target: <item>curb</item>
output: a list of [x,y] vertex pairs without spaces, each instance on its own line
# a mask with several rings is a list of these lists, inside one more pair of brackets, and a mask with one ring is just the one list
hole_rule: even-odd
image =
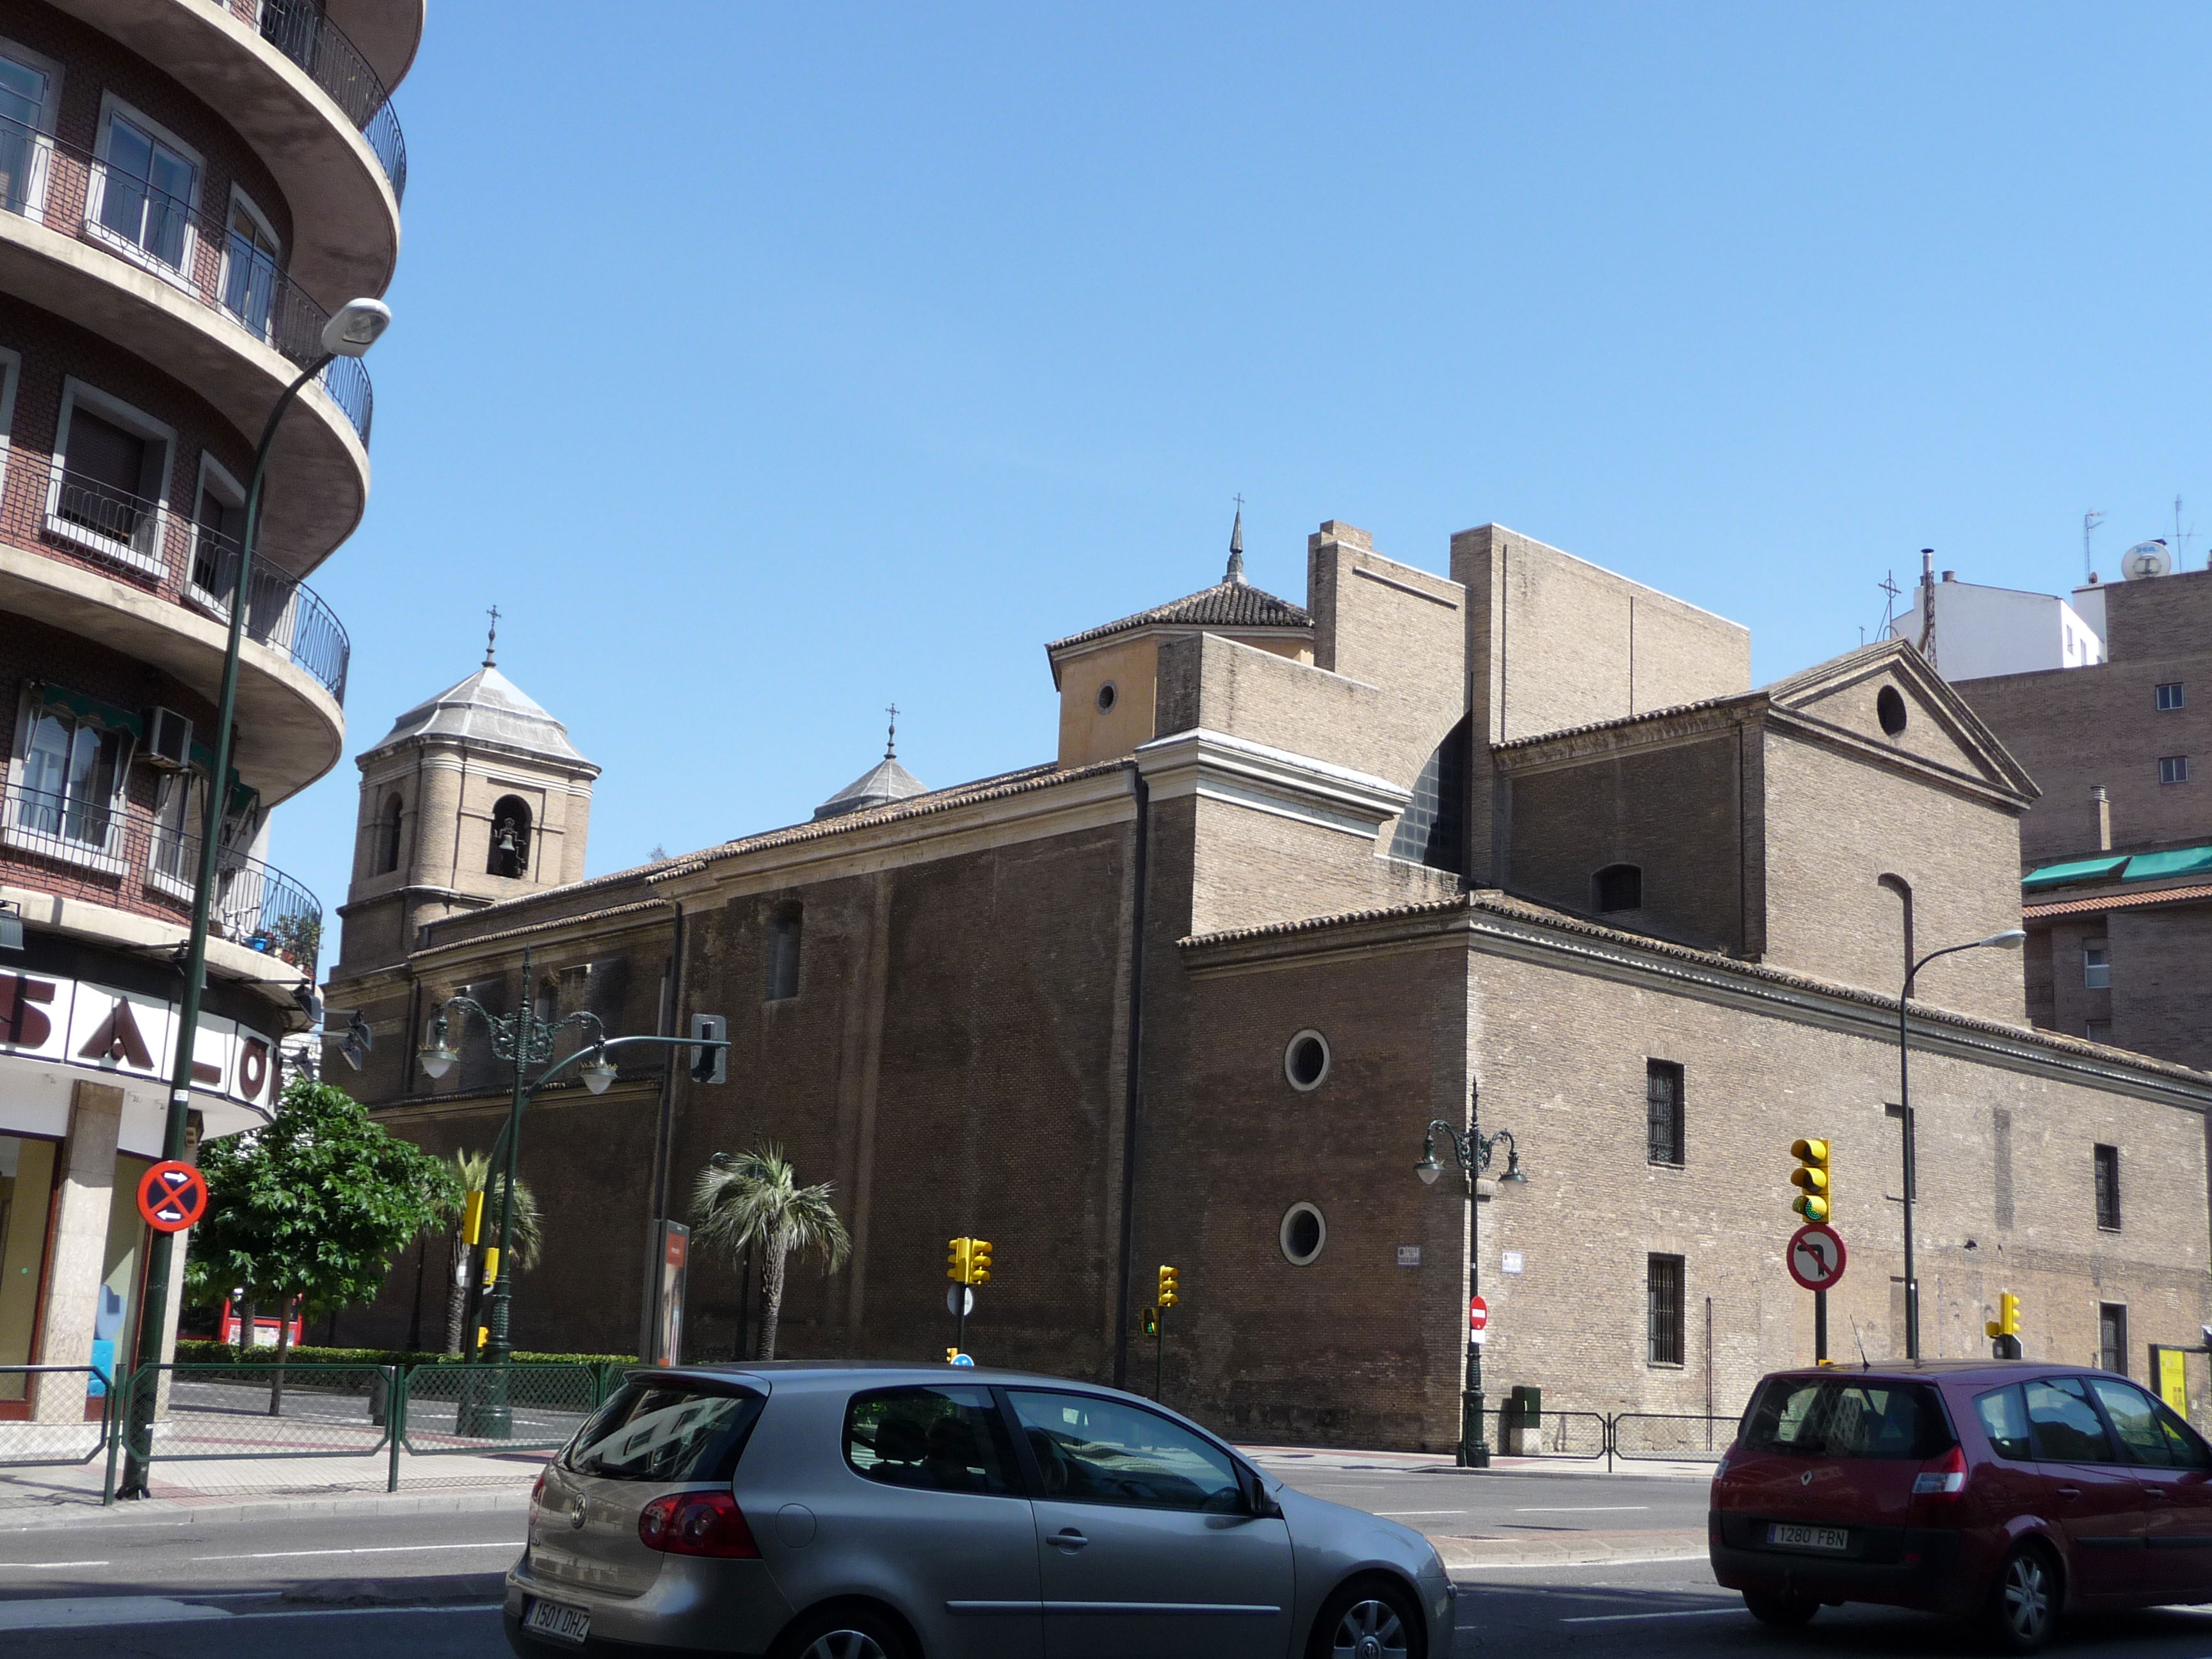
[[296,1498],[204,1499],[151,1499],[106,1507],[56,1504],[37,1508],[35,1519],[17,1519],[21,1511],[0,1510],[0,1535],[33,1531],[44,1533],[74,1527],[167,1527],[252,1522],[323,1516],[486,1513],[526,1510],[530,1488],[519,1485],[499,1489],[420,1493],[372,1493]]
[[1448,1570],[1456,1572],[1493,1568],[1516,1568],[1544,1565],[1613,1565],[1647,1562],[1707,1559],[1709,1542],[1705,1528],[1694,1529],[1656,1529],[1644,1533],[1587,1535],[1584,1542],[1565,1539],[1514,1539],[1487,1537],[1431,1536],[1431,1540]]

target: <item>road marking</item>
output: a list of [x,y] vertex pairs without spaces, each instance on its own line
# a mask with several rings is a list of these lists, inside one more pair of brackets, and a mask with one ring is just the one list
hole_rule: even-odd
[[82,1560],[18,1563],[15,1562],[0,1562],[0,1570],[29,1570],[99,1567],[111,1565],[111,1562],[105,1560]]
[[1560,1623],[1575,1625],[1601,1622],[1624,1622],[1675,1618],[1714,1616],[1740,1613],[1745,1610],[1740,1606],[1709,1608],[1620,1614],[1582,1616],[1563,1620]]
[[1650,1505],[1616,1505],[1613,1506],[1525,1506],[1517,1508],[1512,1512],[1522,1513],[1601,1513],[1644,1511],[1650,1510]]
[[495,1540],[480,1542],[426,1544],[384,1547],[359,1547],[204,1556],[191,1559],[195,1562],[229,1560],[252,1560],[403,1553],[408,1553],[471,1549],[499,1549],[511,1552],[522,1547],[520,1540],[513,1542]]
[[489,1603],[425,1605],[409,1607],[375,1606],[322,1607],[236,1613],[227,1616],[241,1620],[248,1620],[343,1616],[496,1612],[501,1609],[502,1602]]
[[1465,1509],[1449,1509],[1445,1510],[1427,1510],[1411,1511],[1378,1511],[1373,1512],[1388,1518],[1412,1516],[1449,1516],[1468,1514],[1474,1512]]
[[1493,1562],[1473,1565],[1449,1565],[1446,1571],[1455,1577],[1496,1571],[1543,1569],[1548,1571],[1611,1568],[1619,1566],[1711,1561],[1709,1553],[1662,1557],[1608,1557],[1589,1561],[1564,1561],[1554,1559],[1522,1562]]

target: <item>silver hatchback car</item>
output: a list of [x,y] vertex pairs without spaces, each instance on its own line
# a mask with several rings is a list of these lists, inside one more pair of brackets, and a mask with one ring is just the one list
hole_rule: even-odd
[[964,1369],[781,1363],[636,1372],[547,1468],[532,1496],[527,1549],[506,1581],[505,1630],[522,1657],[712,1654],[821,1659],[1449,1659],[1455,1622],[1453,1586],[1428,1540],[1407,1527],[1286,1489],[1188,1420],[1125,1393],[1025,1374]]

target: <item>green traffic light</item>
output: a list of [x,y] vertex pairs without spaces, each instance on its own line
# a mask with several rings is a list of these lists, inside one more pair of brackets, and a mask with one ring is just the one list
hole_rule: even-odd
[[1824,1222],[1828,1215],[1828,1205],[1824,1198],[1808,1194],[1796,1200],[1791,1208],[1810,1222]]

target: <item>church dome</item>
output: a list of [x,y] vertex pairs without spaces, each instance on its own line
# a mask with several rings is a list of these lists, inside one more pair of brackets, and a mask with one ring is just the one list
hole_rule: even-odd
[[818,820],[886,805],[928,793],[928,787],[909,772],[890,753],[861,777],[834,794],[815,810],[812,818]]
[[577,765],[590,765],[571,743],[564,725],[488,663],[463,681],[403,714],[371,753],[415,738],[442,738],[494,747]]

